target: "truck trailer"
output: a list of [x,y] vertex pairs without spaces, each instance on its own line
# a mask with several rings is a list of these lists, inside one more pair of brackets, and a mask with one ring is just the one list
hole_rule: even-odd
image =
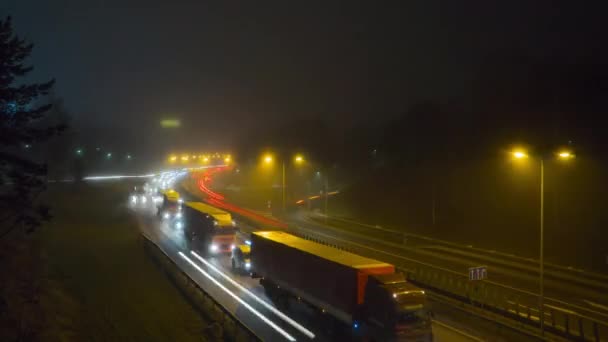
[[193,244],[204,253],[212,255],[222,253],[230,253],[235,246],[237,228],[231,217],[230,213],[201,202],[185,202],[183,208],[183,217],[184,221],[183,225],[184,235],[189,242]]
[[396,273],[393,265],[368,258],[308,240],[280,231],[252,232],[251,241],[251,270],[253,275],[259,278],[269,296],[279,304],[285,305],[292,299],[303,302],[316,309],[319,314],[336,322],[354,338],[369,339],[380,341],[432,341],[432,335],[430,314],[427,309],[425,292],[407,281],[402,273]]

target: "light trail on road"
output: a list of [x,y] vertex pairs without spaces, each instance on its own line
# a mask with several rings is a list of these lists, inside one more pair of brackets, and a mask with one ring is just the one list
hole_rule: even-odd
[[149,174],[145,175],[117,175],[97,176],[88,176],[83,178],[83,180],[107,180],[116,179],[137,178],[148,178],[156,176],[156,174]]
[[258,311],[234,293],[228,289],[217,280],[208,273],[198,266],[195,262],[180,251],[179,250],[179,255],[183,258],[203,275],[210,280],[216,285],[254,314],[290,341],[297,341],[294,337]]
[[200,261],[212,269],[236,287],[247,294],[253,298],[259,303],[274,313],[282,319],[307,336],[312,339],[315,339],[315,334],[274,307],[254,294],[210,263],[203,258],[194,251],[190,251],[191,254]]

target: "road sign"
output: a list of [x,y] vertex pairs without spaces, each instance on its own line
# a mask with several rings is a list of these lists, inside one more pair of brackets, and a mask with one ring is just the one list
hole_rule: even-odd
[[479,266],[477,267],[473,267],[469,268],[469,280],[473,281],[474,280],[482,280],[487,278],[487,266]]

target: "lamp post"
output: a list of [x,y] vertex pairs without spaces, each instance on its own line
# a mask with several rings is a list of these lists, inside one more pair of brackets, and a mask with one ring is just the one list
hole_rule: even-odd
[[[540,169],[540,201],[539,236],[539,312],[539,323],[541,336],[544,336],[544,159],[541,155],[539,159]],[[514,158],[518,160],[526,159],[530,156],[524,151],[520,150],[515,150],[512,154]],[[571,159],[575,156],[567,151],[562,151],[556,154],[559,160],[567,160]]]
[[[282,209],[284,213],[286,210],[286,164],[284,159],[281,163],[282,167],[281,173],[282,173],[281,179],[282,177]],[[296,154],[293,159],[294,159],[294,164],[299,165],[304,163],[304,157],[300,154]],[[271,154],[266,154],[263,158],[263,163],[269,165],[273,163],[274,159]]]

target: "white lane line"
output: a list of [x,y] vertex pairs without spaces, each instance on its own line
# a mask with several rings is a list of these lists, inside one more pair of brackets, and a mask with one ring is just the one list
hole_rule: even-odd
[[313,340],[315,338],[315,334],[277,309],[260,298],[247,289],[227,275],[219,270],[219,269],[207,261],[195,252],[191,251],[190,253],[199,260],[219,274],[225,279],[238,288],[250,296],[258,302],[277,315],[283,320],[290,324],[304,334]]
[[587,303],[587,304],[596,308],[608,311],[608,306],[597,303],[587,300],[583,299],[583,301]]
[[463,336],[472,340],[480,342],[486,341],[478,337],[468,334],[468,333],[444,323],[434,319],[432,322],[441,326],[449,330],[451,330]]
[[183,258],[206,277],[228,294],[240,303],[246,308],[257,316],[290,341],[296,341],[296,339],[272,321],[252,307],[242,299],[235,294],[229,290],[217,280],[208,273],[198,266],[195,262],[180,251],[179,255]]

